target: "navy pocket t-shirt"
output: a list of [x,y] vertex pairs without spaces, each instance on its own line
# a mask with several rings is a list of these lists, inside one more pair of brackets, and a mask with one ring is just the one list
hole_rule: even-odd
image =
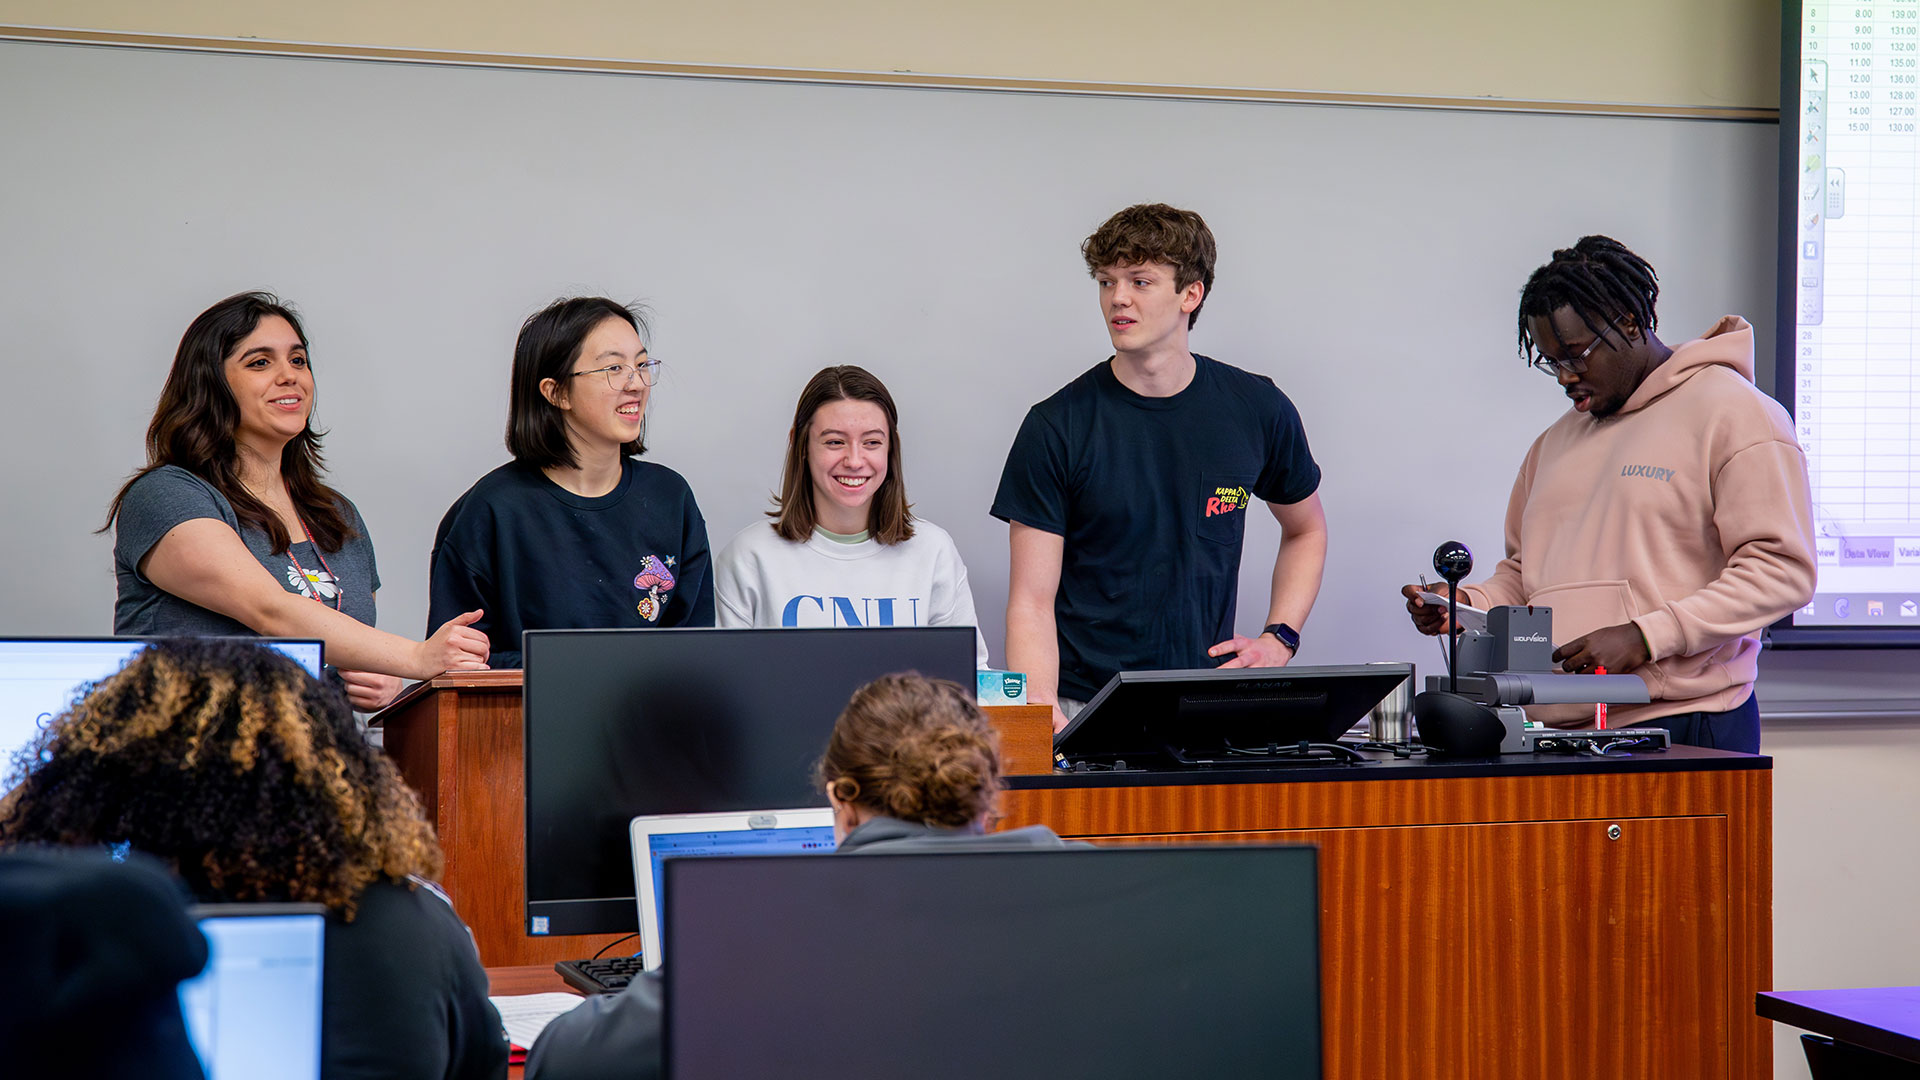
[[1087,701],[1118,671],[1214,667],[1206,650],[1233,635],[1240,556],[1253,499],[1285,505],[1313,495],[1321,479],[1296,409],[1270,379],[1196,355],[1196,374],[1187,388],[1169,398],[1144,398],[1123,386],[1104,362],[1030,410],[1010,451],[991,514],[1064,537],[1061,583],[1055,599],[1062,696]]

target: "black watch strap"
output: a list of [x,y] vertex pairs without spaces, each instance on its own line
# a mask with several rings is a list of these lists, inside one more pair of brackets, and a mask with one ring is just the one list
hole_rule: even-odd
[[1274,623],[1264,628],[1263,633],[1272,635],[1292,652],[1297,655],[1300,643],[1300,635],[1297,630],[1285,623]]

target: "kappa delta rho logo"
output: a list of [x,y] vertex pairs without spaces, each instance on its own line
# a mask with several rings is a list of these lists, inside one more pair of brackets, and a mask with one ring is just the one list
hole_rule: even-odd
[[1250,494],[1244,487],[1220,487],[1206,500],[1204,516],[1209,518],[1244,510],[1247,506]]
[[634,587],[646,594],[637,602],[636,609],[640,616],[650,622],[657,621],[666,600],[666,594],[674,589],[677,582],[672,569],[675,559],[671,556],[647,555],[644,560],[642,568],[633,580]]

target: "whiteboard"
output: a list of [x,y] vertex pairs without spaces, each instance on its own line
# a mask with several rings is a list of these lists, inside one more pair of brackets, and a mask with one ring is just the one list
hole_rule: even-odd
[[[511,344],[521,320],[556,296],[591,292],[644,301],[655,313],[652,348],[668,364],[650,410],[650,456],[689,478],[717,547],[767,509],[797,391],[821,365],[856,362],[878,373],[899,400],[908,490],[918,514],[949,529],[964,555],[994,662],[1002,662],[1007,529],[987,513],[1009,443],[1027,408],[1109,354],[1078,242],[1119,206],[1158,199],[1201,211],[1220,240],[1218,279],[1193,336],[1195,350],[1272,377],[1298,404],[1320,465],[1333,546],[1301,658],[1314,664],[1406,659],[1430,668],[1438,652],[1408,627],[1396,591],[1447,537],[1466,541],[1490,569],[1514,472],[1529,441],[1563,409],[1558,389],[1515,357],[1514,304],[1528,272],[1584,232],[1609,232],[1663,272],[1662,336],[1681,341],[1733,311],[1759,326],[1763,385],[1770,385],[1776,128],[1763,124],[1034,95],[495,70],[8,43],[0,54],[0,351],[7,511],[0,515],[0,633],[106,633],[112,620],[111,537],[93,534],[118,483],[143,460],[142,435],[181,330],[213,299],[261,287],[293,300],[308,322],[332,481],[362,509],[379,551],[381,627],[418,636],[425,628],[427,558],[437,520],[473,480],[501,462]],[[1278,528],[1256,510],[1243,563],[1239,626],[1260,626]]]

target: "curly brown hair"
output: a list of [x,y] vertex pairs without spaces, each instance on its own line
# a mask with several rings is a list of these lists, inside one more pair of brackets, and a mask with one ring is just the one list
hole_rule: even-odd
[[363,740],[342,694],[314,679],[294,661],[262,645],[222,639],[179,639],[152,644],[62,713],[17,760],[27,774],[0,810],[0,844],[125,845],[170,862],[195,894],[207,902],[293,901],[322,903],[350,920],[362,890],[379,879],[438,878],[442,853],[417,799],[385,755]]
[[837,720],[818,770],[819,782],[831,788],[836,798],[903,821],[953,828],[966,828],[989,814],[999,785],[1000,768],[996,736],[970,692],[953,682],[908,673],[883,676],[858,689]]
[[1082,243],[1081,251],[1090,274],[1097,276],[1110,267],[1157,263],[1173,266],[1175,291],[1182,291],[1198,280],[1203,286],[1201,303],[1189,315],[1189,329],[1194,325],[1214,285],[1217,254],[1215,238],[1199,213],[1158,203],[1130,206],[1113,215]]

